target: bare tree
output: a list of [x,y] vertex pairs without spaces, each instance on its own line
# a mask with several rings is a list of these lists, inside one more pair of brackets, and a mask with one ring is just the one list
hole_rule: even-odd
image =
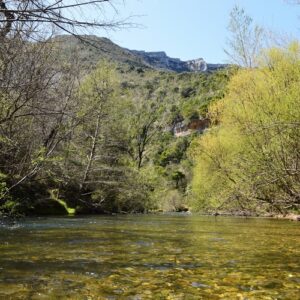
[[55,54],[50,44],[38,43],[27,43],[18,39],[11,39],[8,51],[1,51],[4,44],[0,44],[0,62],[3,62],[0,69],[0,134],[1,138],[0,145],[0,171],[8,175],[8,192],[29,179],[33,179],[42,168],[45,162],[52,157],[57,147],[72,131],[72,113],[70,109],[72,96],[77,85],[78,70],[75,62],[66,70],[55,67]]
[[259,26],[253,24],[253,19],[249,16],[246,13],[241,7],[235,6],[230,14],[230,20],[228,28],[231,36],[228,40],[228,49],[224,50],[231,62],[239,65],[245,67],[255,67],[256,63],[256,58],[263,46],[264,30]]
[[[20,27],[24,29],[24,25],[30,26],[33,24],[39,24],[37,26],[50,25],[59,30],[69,33],[76,34],[76,30],[92,27],[105,29],[110,28],[110,29],[118,27],[125,24],[125,22],[114,20],[106,20],[104,13],[104,6],[109,6],[115,10],[116,10],[113,4],[114,0],[38,0],[0,0],[0,38],[6,37],[10,33],[16,31],[20,32]],[[94,20],[92,16],[98,16]]]

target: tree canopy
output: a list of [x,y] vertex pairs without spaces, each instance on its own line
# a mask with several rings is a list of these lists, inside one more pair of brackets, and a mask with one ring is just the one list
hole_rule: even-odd
[[262,211],[267,210],[281,212],[285,212],[290,209],[299,209],[300,201],[300,170],[299,166],[300,152],[299,140],[300,134],[299,94],[300,72],[300,43],[294,42],[286,49],[271,49],[261,62],[259,68],[239,70],[229,83],[228,92],[225,98],[211,106],[209,112],[215,125],[206,135],[199,139],[194,148],[194,153],[197,163],[194,171],[195,175],[193,185],[197,205],[217,209],[232,208],[251,211]]

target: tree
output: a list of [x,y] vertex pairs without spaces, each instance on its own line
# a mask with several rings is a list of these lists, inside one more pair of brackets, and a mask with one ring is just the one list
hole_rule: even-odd
[[[113,157],[118,153],[113,152],[107,153],[105,148],[109,143],[106,136],[111,133],[115,116],[113,110],[114,105],[116,105],[116,100],[115,96],[117,89],[115,82],[116,74],[111,66],[105,62],[101,62],[96,70],[81,84],[79,96],[79,100],[81,103],[79,107],[81,108],[78,112],[80,120],[80,126],[77,130],[79,137],[78,144],[78,151],[83,154],[82,162],[83,168],[82,174],[76,174],[81,178],[79,186],[80,196],[88,191],[90,185],[95,185],[95,183],[102,183],[102,185],[108,184],[112,184],[113,180],[111,176],[114,172],[113,168],[108,168],[109,162],[113,161]],[[105,168],[108,176],[96,176],[102,173]],[[99,201],[104,201],[104,198]],[[101,168],[99,164],[103,166]],[[95,167],[97,170],[95,173]],[[76,139],[74,139],[75,144]]]
[[[64,66],[60,69],[55,67],[55,54],[50,44],[36,43],[26,43],[19,39],[14,39],[8,51],[1,51],[0,62],[1,62],[0,75],[2,79],[0,83],[0,151],[1,173],[6,174],[6,194],[0,199],[4,202],[9,193],[19,193],[22,188],[35,180],[37,188],[39,180],[38,174],[44,174],[44,178],[48,178],[49,174],[46,165],[58,155],[56,151],[60,144],[72,132],[72,114],[70,110],[74,88],[78,74],[76,59],[71,67]],[[6,45],[1,44],[0,49]],[[28,196],[23,192],[24,197]]]
[[131,98],[128,108],[130,111],[129,117],[127,121],[128,127],[128,138],[130,146],[129,148],[129,152],[131,156],[136,163],[137,168],[140,169],[143,165],[148,152],[152,143],[155,139],[159,133],[163,126],[164,119],[163,116],[163,109],[164,105],[162,99],[154,95],[150,96],[144,91],[140,91],[142,94],[138,94],[135,90],[135,95],[129,95]]
[[[38,1],[30,0],[14,0],[10,1],[6,0],[0,0],[0,16],[3,16],[0,20],[0,39],[5,37],[10,33],[14,35],[17,32],[22,32],[24,33],[40,31],[42,27],[45,32],[45,26],[52,27],[65,32],[75,34],[76,30],[90,27],[106,29],[111,28],[115,28],[125,23],[118,21],[106,21],[103,15],[103,11],[104,5],[109,5],[113,7],[113,0],[95,0],[91,1],[81,0],[72,0],[68,1],[64,0],[36,0]],[[89,17],[92,11],[103,18],[101,19],[93,19]]]
[[97,67],[80,85],[74,109],[76,113],[75,119],[77,124],[68,140],[62,142],[62,148],[58,153],[63,156],[61,162],[56,165],[55,172],[61,183],[58,187],[61,196],[75,206],[79,207],[78,211],[98,212],[143,211],[148,208],[150,204],[148,197],[149,190],[143,175],[138,172],[136,168],[132,166],[128,151],[129,146],[127,136],[127,124],[128,100],[120,97],[118,76],[115,66],[105,61],[100,61]]
[[[57,31],[63,31],[77,36],[77,31],[88,28],[115,28],[125,23],[117,21],[106,21],[103,15],[103,10],[108,5],[113,7],[113,0],[80,1],[82,0],[60,1],[26,0],[22,1],[14,0],[10,1],[0,0],[0,153],[0,178],[0,207],[12,196],[16,203],[22,204],[27,201],[29,206],[38,199],[42,200],[48,197],[49,189],[56,187],[57,183],[61,178],[57,167],[65,152],[64,146],[69,145],[74,131],[80,125],[81,119],[76,116],[76,96],[80,74],[75,55],[71,65],[65,62],[56,63],[57,51],[53,39],[49,39],[50,35]],[[89,11],[97,12],[98,20],[91,20]],[[87,178],[89,172],[87,167]]]
[[249,68],[255,67],[257,63],[257,57],[263,46],[264,30],[257,25],[253,25],[253,19],[249,16],[248,16],[244,10],[237,6],[235,6],[230,14],[230,20],[228,28],[231,36],[228,40],[228,49],[224,50],[228,57],[231,62],[238,65]]
[[242,69],[232,78],[228,88],[227,96],[210,107],[211,116],[217,118],[214,123],[218,125],[202,138],[194,148],[197,163],[194,172],[194,191],[200,207],[227,208],[262,212],[267,210],[285,213],[292,209],[299,210],[300,206],[300,126],[299,122],[300,68],[300,46],[296,41],[285,50],[271,49],[266,56],[266,61],[262,62],[257,69]]

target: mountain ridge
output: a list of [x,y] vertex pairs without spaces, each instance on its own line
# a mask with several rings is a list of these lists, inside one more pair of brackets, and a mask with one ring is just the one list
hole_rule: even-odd
[[143,58],[146,62],[155,67],[159,69],[168,69],[177,72],[202,72],[213,71],[225,68],[229,66],[226,64],[212,64],[208,63],[202,58],[200,58],[184,61],[178,58],[173,58],[168,56],[165,51],[158,51],[150,52],[142,50],[133,50],[127,49],[132,53],[137,55]]
[[53,41],[60,42],[60,47],[68,52],[74,53],[76,48],[80,58],[88,64],[94,64],[102,58],[129,64],[138,67],[146,67],[160,70],[171,71],[179,73],[186,72],[211,72],[228,67],[228,64],[209,64],[202,58],[192,59],[194,60],[183,61],[178,58],[174,58],[170,57],[163,51],[148,52],[143,50],[133,50],[122,47],[116,44],[106,37],[99,37],[92,35],[82,35],[77,37],[69,35],[58,35],[52,39]]

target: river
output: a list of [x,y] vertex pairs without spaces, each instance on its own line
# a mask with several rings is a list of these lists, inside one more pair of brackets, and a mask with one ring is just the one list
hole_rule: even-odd
[[300,299],[300,224],[292,221],[270,219],[192,216],[186,215],[134,215],[130,216],[105,216],[42,218],[29,218],[11,226],[0,226],[0,299],[130,299],[134,300],[145,299]]

